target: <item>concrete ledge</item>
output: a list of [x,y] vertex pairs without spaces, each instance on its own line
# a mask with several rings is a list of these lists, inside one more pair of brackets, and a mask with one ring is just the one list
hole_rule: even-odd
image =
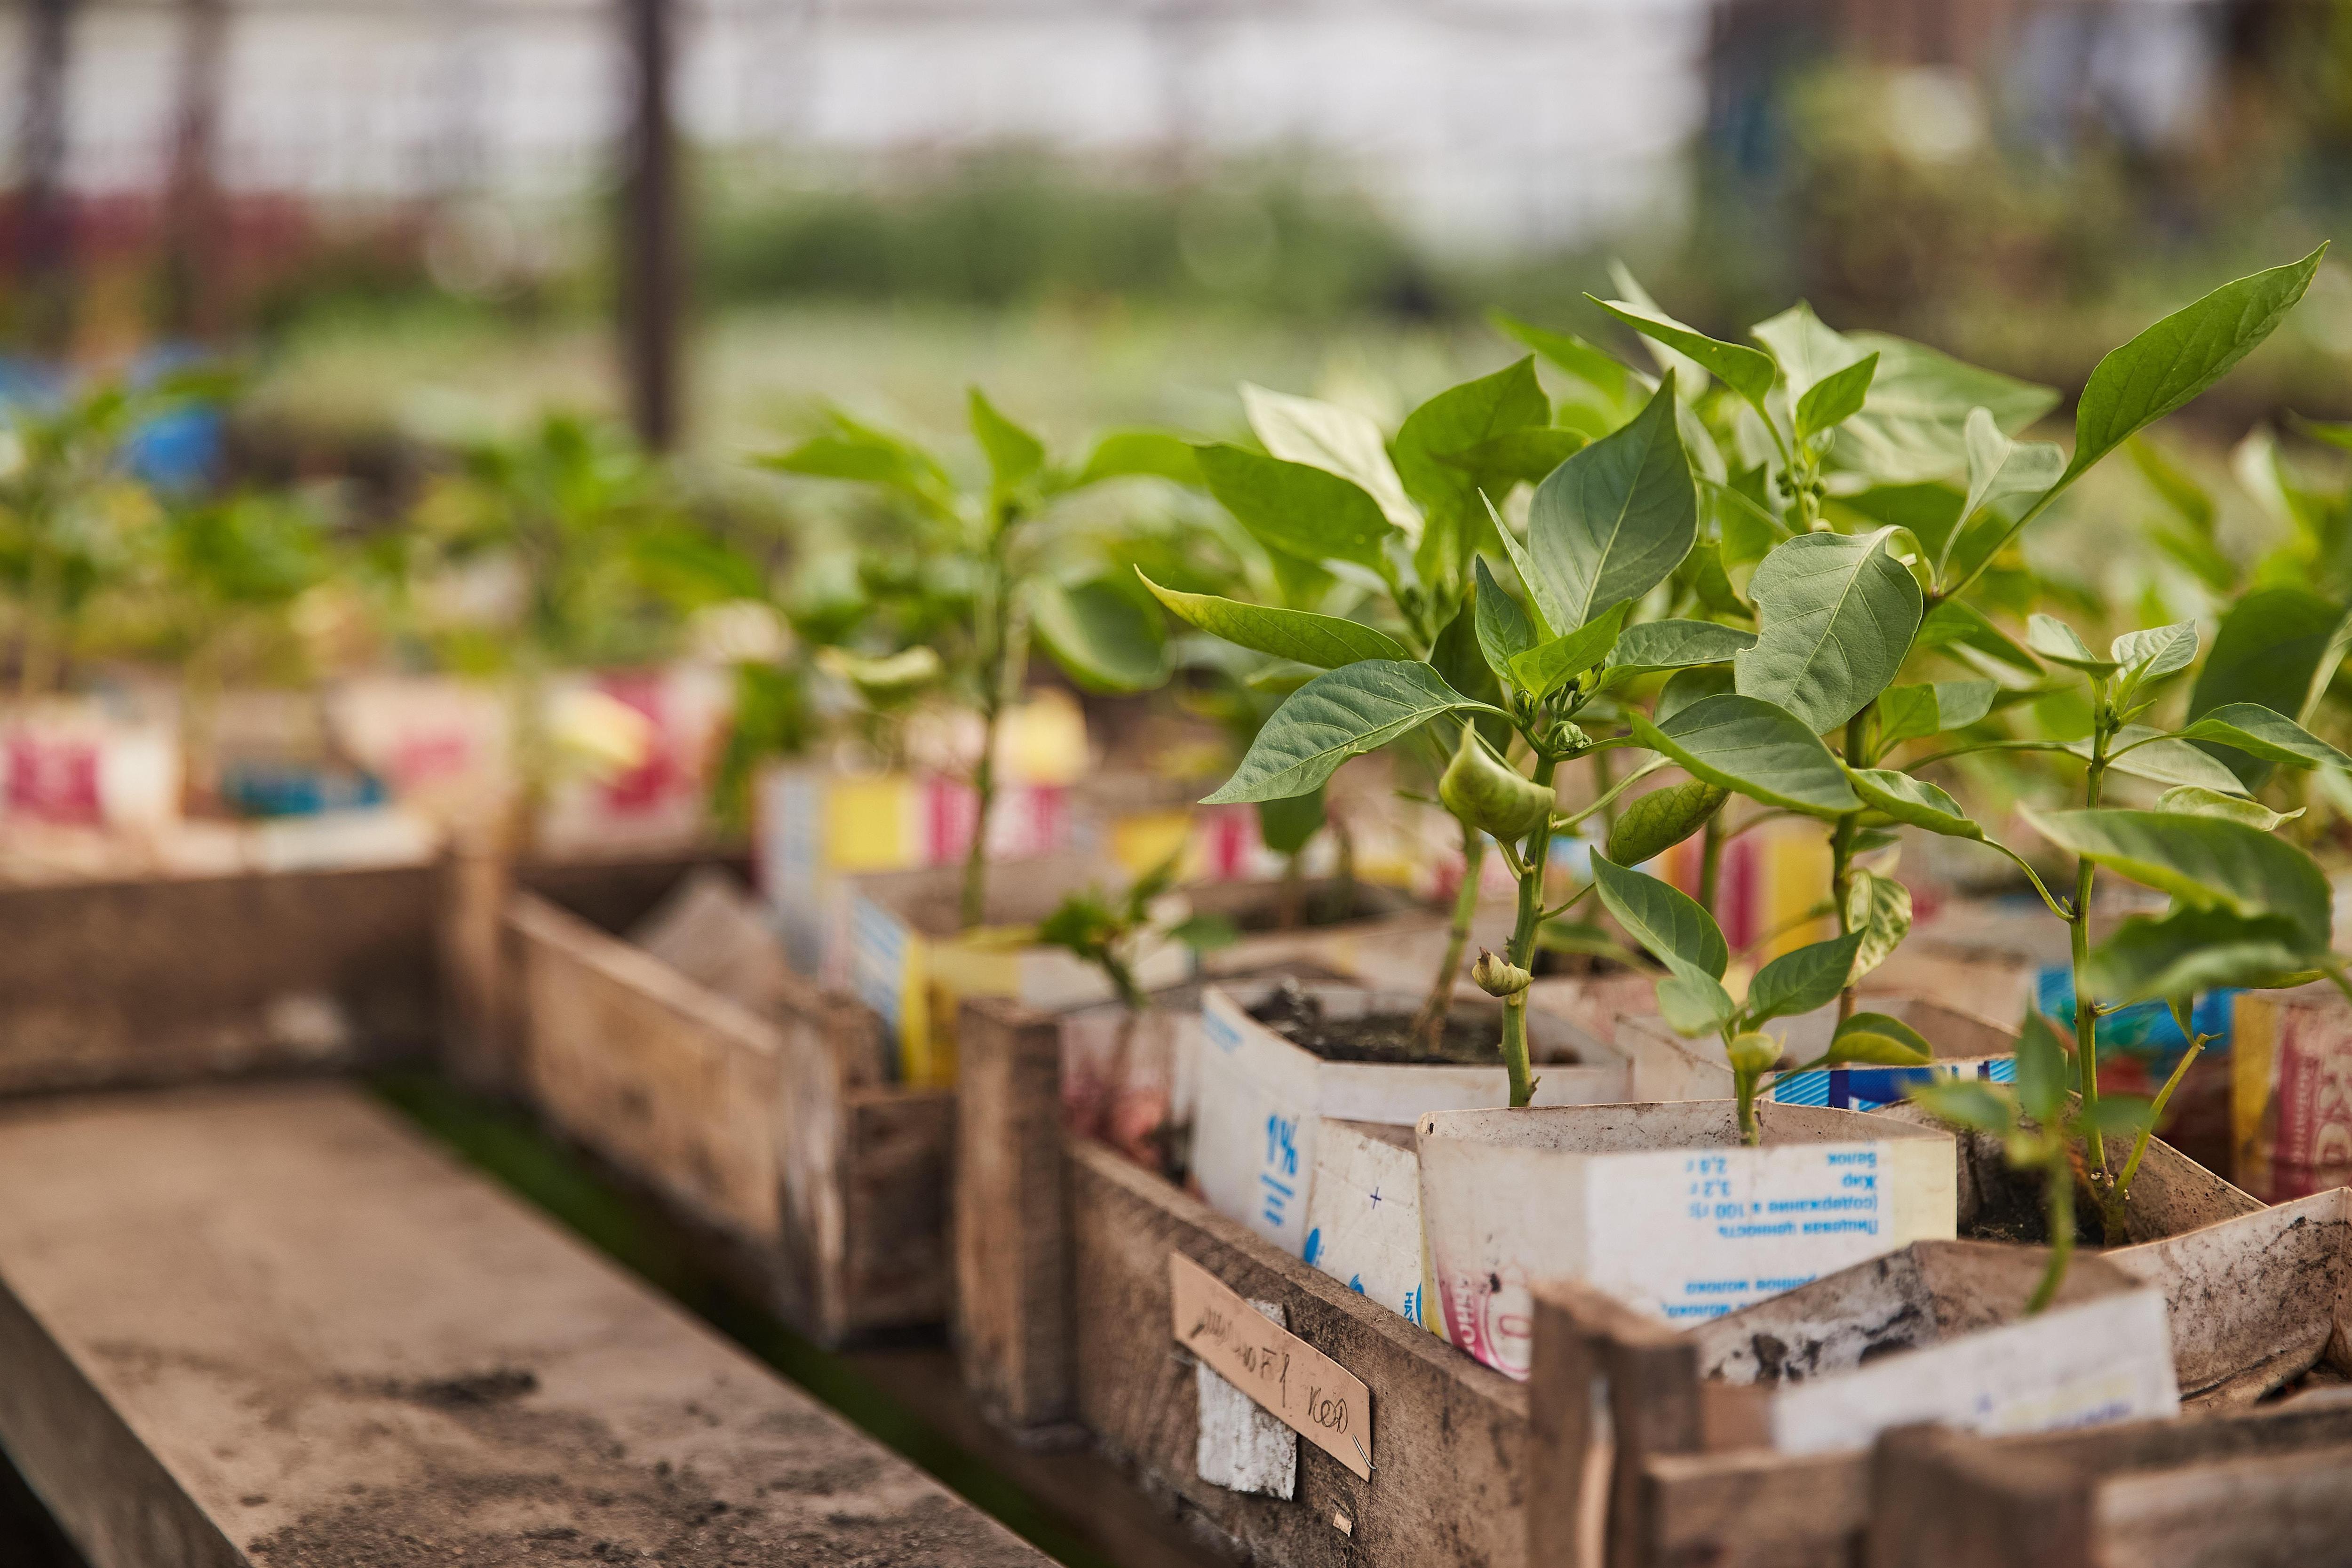
[[97,1568],[297,1568],[408,1563],[750,1564],[1038,1565],[1047,1560],[632,1279],[423,1142],[357,1090],[313,1084],[54,1101],[0,1111],[0,1442]]

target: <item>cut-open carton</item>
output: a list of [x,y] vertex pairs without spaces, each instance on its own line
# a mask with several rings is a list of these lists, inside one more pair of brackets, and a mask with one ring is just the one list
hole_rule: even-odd
[[1419,1121],[1421,1203],[1433,1294],[1448,1338],[1486,1364],[1524,1378],[1529,1364],[1532,1285],[1544,1279],[1580,1279],[1668,1321],[1714,1317],[1910,1243],[1955,1235],[1955,1161],[1949,1134],[1864,1113],[1771,1104],[1758,1106],[1761,1146],[1744,1146],[1729,1100],[1434,1112]]
[[[1873,994],[1862,1005],[1864,1010],[1887,1014],[1917,1031],[1934,1050],[1934,1065],[1922,1068],[1841,1066],[1776,1076],[1765,1094],[1779,1102],[1865,1110],[1901,1102],[1911,1089],[1937,1077],[1963,1077],[2006,1082],[2012,1079],[2016,1031],[1946,1003],[1916,996]],[[1685,1038],[1653,1013],[1620,1015],[1613,1037],[1633,1066],[1635,1095],[1645,1100],[1725,1099],[1734,1093],[1734,1078],[1721,1040],[1713,1035]],[[1782,1037],[1786,1052],[1802,1063],[1824,1052],[1839,1018],[1835,1004],[1811,1013],[1772,1022],[1765,1030]]]

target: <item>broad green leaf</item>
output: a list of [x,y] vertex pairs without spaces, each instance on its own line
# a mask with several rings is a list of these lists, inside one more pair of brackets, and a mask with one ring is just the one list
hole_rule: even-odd
[[2063,1114],[2070,1087],[2066,1053],[2047,1020],[2038,1011],[2031,1012],[2021,1032],[2015,1056],[2015,1092],[2021,1110],[2044,1127],[2054,1127]]
[[1897,879],[1859,868],[1852,869],[1845,914],[1846,928],[1862,938],[1848,983],[1854,984],[1880,965],[1909,934],[1913,922],[1913,902],[1909,888]]
[[1213,443],[1195,447],[1196,459],[1211,492],[1262,542],[1307,561],[1345,560],[1379,569],[1384,564],[1382,544],[1398,533],[1373,499],[1359,486],[1321,468],[1261,455],[1238,447]]
[[1482,707],[1451,689],[1428,665],[1412,661],[1366,660],[1322,674],[1288,697],[1261,729],[1233,777],[1202,804],[1269,800],[1299,795],[1319,787],[1343,762],[1396,740],[1441,714]]
[[1749,984],[1744,1013],[1751,1025],[1773,1018],[1806,1013],[1834,1001],[1844,988],[1864,940],[1864,932],[1855,931],[1833,940],[1802,946],[1772,961],[1758,972]]
[[1533,326],[1498,310],[1488,312],[1488,321],[1498,331],[1517,341],[1552,364],[1593,389],[1613,410],[1628,407],[1636,395],[1632,371],[1610,353],[1574,333]]
[[1478,734],[1475,724],[1462,725],[1460,742],[1437,787],[1440,803],[1459,821],[1501,840],[1521,839],[1547,823],[1556,804],[1553,789],[1537,784],[1507,764]]
[[[2222,616],[2214,644],[2194,682],[2187,711],[2191,721],[2231,703],[2252,702],[2308,723],[2343,658],[2352,624],[2343,605],[2300,587],[2282,586],[2249,592]],[[2267,775],[2269,765],[2251,756],[2210,747],[2242,780],[2255,784]]]
[[1594,856],[1591,861],[1601,900],[1631,939],[1659,960],[1683,964],[1718,980],[1728,966],[1729,950],[1718,926],[1701,905],[1664,882],[1616,863],[1603,856]]
[[1790,531],[1768,511],[1760,501],[1733,485],[1709,485],[1705,488],[1716,505],[1723,562],[1727,571],[1756,565],[1777,545],[1790,537]]
[[1797,398],[1795,426],[1798,437],[1801,440],[1834,428],[1861,410],[1878,363],[1877,355],[1872,354],[1824,378]]
[[1890,552],[1891,529],[1859,537],[1826,532],[1802,534],[1776,548],[1757,569],[1748,592],[1759,613],[1759,641],[1735,659],[1738,692],[1786,708],[1816,734],[1841,725],[1869,704],[1895,679],[1921,622],[1924,600],[1916,580]]
[[2197,786],[2184,785],[2167,789],[2158,798],[2157,810],[2214,816],[2241,823],[2268,832],[2304,815],[2303,808],[2285,814],[2275,813],[2258,802]]
[[1466,594],[1431,648],[1428,663],[1442,680],[1463,696],[1488,707],[1473,722],[1496,750],[1507,749],[1513,732],[1511,722],[1500,706],[1505,700],[1504,686],[1489,665],[1477,638],[1475,608],[1471,596]]
[[2100,360],[2077,405],[2075,450],[2068,472],[2078,475],[2142,427],[2180,408],[2218,379],[2267,337],[2307,288],[2327,247],[2324,244],[2302,260],[2236,279],[2158,322]]
[[1865,353],[1821,321],[1808,304],[1801,302],[1751,328],[1751,335],[1767,346],[1779,364],[1790,398],[1800,403],[1814,386],[1838,373],[1849,369],[1865,357]]
[[1045,447],[1035,437],[1002,415],[975,385],[968,389],[968,411],[971,428],[989,461],[994,484],[1000,489],[1012,489],[1034,476],[1044,465]]
[[762,466],[801,476],[878,484],[916,498],[935,509],[944,510],[954,487],[936,460],[911,444],[835,416],[840,431],[813,437],[784,453],[762,458]]
[[1909,1100],[1944,1122],[2000,1137],[2015,1130],[2016,1117],[2013,1102],[1979,1080],[1949,1079],[1923,1084],[1910,1090]]
[[1832,1063],[1856,1062],[1895,1067],[1928,1065],[1935,1058],[1931,1044],[1912,1026],[1889,1015],[1860,1011],[1837,1024],[1828,1055]]
[[1496,536],[1529,597],[1528,613],[1538,640],[1549,640],[1563,628],[1573,629],[1574,623],[1563,604],[1554,598],[1547,582],[1535,572],[1527,546],[1518,542],[1488,497],[1481,495]]
[[1940,734],[1979,722],[1989,713],[1998,689],[1994,682],[1973,680],[1890,687],[1879,698],[1880,743],[1882,750],[1906,740]]
[[1981,840],[1985,834],[1950,795],[1934,784],[1897,771],[1853,769],[1847,773],[1857,795],[1874,808],[1900,822],[1944,836]]
[[1371,498],[1384,517],[1412,539],[1418,539],[1423,520],[1410,501],[1377,423],[1367,414],[1327,402],[1279,393],[1244,382],[1241,393],[1250,428],[1274,458],[1320,469],[1347,480]]
[[1923,649],[1964,646],[2028,674],[2040,674],[2042,668],[2038,661],[2022,647],[1972,606],[1956,600],[1947,600],[1935,605],[1925,616],[1914,646]]
[[[1696,401],[1709,387],[1709,374],[1700,363],[1659,339],[1643,333],[1643,346],[1663,374],[1675,381],[1678,398],[1687,402]],[[1659,320],[1668,319],[1666,313],[1622,261],[1612,259],[1608,269],[1619,299]]]
[[1768,805],[1817,816],[1839,816],[1862,806],[1836,761],[1816,733],[1785,710],[1749,696],[1736,693],[1706,698],[1681,709],[1659,725],[1634,712],[1628,719],[1641,744],[1672,757],[1692,775]]
[[1606,846],[1606,857],[1621,866],[1639,866],[1700,830],[1728,798],[1728,792],[1700,779],[1644,794],[1620,811],[1611,826]]
[[1645,304],[1623,300],[1604,300],[1588,293],[1587,299],[1643,336],[1675,351],[1722,380],[1762,414],[1778,369],[1770,355],[1756,349],[1716,340]]
[[2246,919],[2228,910],[2193,907],[2175,910],[2161,918],[2126,918],[2108,940],[2091,952],[2085,979],[2092,994],[2111,1004],[2184,997],[2216,987],[2263,988],[2309,973],[2319,954],[2305,944],[2295,921],[2277,915]]
[[1328,670],[1363,659],[1403,660],[1412,657],[1405,647],[1377,629],[1342,618],[1291,609],[1255,605],[1225,598],[1164,588],[1138,570],[1138,577],[1171,613],[1193,626],[1242,647]]
[[1965,424],[1973,407],[1987,407],[2000,430],[2013,437],[2039,419],[2059,401],[2054,391],[1969,365],[1925,345],[1881,333],[1855,331],[1844,339],[1857,353],[1877,353],[1879,364],[1863,411],[1841,426],[1832,453],[1838,465],[1884,484],[1908,484],[1958,476],[1966,469]]
[[1679,1034],[1691,1037],[1716,1033],[1738,1013],[1737,1005],[1718,980],[1686,965],[1669,964],[1674,973],[1655,983],[1655,994],[1661,1017]]
[[1538,646],[1513,659],[1508,670],[1514,682],[1537,698],[1545,697],[1570,678],[1606,662],[1632,604],[1621,601],[1575,631]]
[[[1454,460],[1505,435],[1550,426],[1550,405],[1528,358],[1494,374],[1437,394],[1408,415],[1391,448],[1394,469],[1407,494],[1432,512],[1458,513],[1473,508],[1480,473],[1466,470]],[[1533,478],[1541,479],[1558,458]]]
[[[2169,738],[2146,725],[2125,725],[2114,738],[2115,748],[2132,748],[2119,756],[2112,756],[2108,766],[2115,772],[2169,786],[2190,785],[2226,794],[2245,794],[2245,787],[2227,766],[2187,742]],[[2065,750],[2087,762],[2092,751],[2089,741],[2068,743]]]
[[1509,669],[1511,661],[1538,644],[1538,633],[1523,606],[1496,582],[1483,558],[1474,562],[1474,623],[1479,645],[1490,668],[1499,674]]
[[2028,618],[2027,647],[2042,658],[2101,676],[2113,673],[2117,668],[2117,660],[2095,657],[2071,626],[2051,616],[2036,613]]
[[2230,703],[2209,711],[2178,733],[2180,740],[2220,743],[2267,762],[2303,769],[2325,764],[2352,770],[2352,758],[2283,715],[2256,703]]
[[1758,641],[1755,634],[1715,622],[1672,619],[1640,623],[1623,629],[1612,657],[1612,668],[1630,673],[1727,663]]
[[1556,426],[1513,430],[1441,458],[1440,462],[1465,476],[1465,489],[1483,489],[1489,494],[1505,494],[1515,483],[1538,484],[1564,461],[1591,442],[1591,437]]
[[1326,821],[1326,794],[1321,788],[1303,795],[1256,803],[1261,841],[1269,851],[1286,857],[1300,853]]
[[2125,634],[2112,640],[2109,656],[2119,667],[2123,683],[2118,700],[2181,671],[2194,660],[2200,640],[2194,620]]
[[1160,431],[1136,430],[1108,433],[1095,447],[1079,476],[1079,484],[1089,484],[1119,477],[1150,476],[1196,488],[1204,483],[1192,445],[1179,437]]
[[1654,704],[1653,721],[1664,727],[1681,710],[1707,698],[1733,693],[1733,675],[1729,668],[1717,665],[1681,668],[1665,681]]
[[2265,832],[2216,816],[2106,808],[2044,813],[2021,807],[2029,823],[2057,847],[2173,896],[2184,907],[2224,910],[2248,920],[2274,915],[2290,921],[2305,951],[2325,950],[2331,930],[2331,897],[2327,880],[2306,854]]
[[1081,688],[1098,693],[1128,693],[1150,689],[1164,682],[1168,676],[1162,626],[1146,600],[1111,580],[1098,578],[1073,585],[1041,584],[1032,590],[1031,624],[1045,648]]
[[[1968,489],[1960,515],[1962,524],[2000,502],[2021,495],[2038,495],[2054,484],[2065,469],[2065,453],[2054,443],[2012,441],[1998,426],[1990,410],[1979,406],[1969,411],[1964,428],[1967,465]],[[1960,531],[1956,528],[1941,554],[1948,561],[1951,545]]]
[[1675,399],[1670,379],[1626,426],[1577,452],[1538,487],[1531,500],[1526,552],[1535,591],[1557,633],[1574,629],[1620,600],[1638,600],[1668,576],[1688,553],[1696,533],[1696,494],[1673,416]]

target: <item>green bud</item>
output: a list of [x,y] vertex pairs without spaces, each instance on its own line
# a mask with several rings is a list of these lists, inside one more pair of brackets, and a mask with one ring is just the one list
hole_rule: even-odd
[[1496,756],[1470,723],[1464,724],[1461,744],[1439,782],[1438,795],[1445,808],[1463,822],[1499,838],[1517,839],[1548,822],[1555,803],[1553,791],[1535,784]]
[[1513,965],[1489,950],[1482,949],[1479,959],[1472,969],[1471,977],[1478,986],[1491,995],[1505,998],[1518,994],[1531,985],[1532,976],[1528,970]]
[[1749,1031],[1736,1036],[1727,1047],[1730,1062],[1736,1073],[1748,1078],[1754,1078],[1772,1068],[1781,1058],[1781,1044],[1772,1037],[1758,1031]]

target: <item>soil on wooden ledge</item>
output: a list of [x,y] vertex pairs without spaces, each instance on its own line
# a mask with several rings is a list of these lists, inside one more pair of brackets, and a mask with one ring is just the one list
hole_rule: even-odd
[[1305,991],[1296,980],[1285,980],[1266,1000],[1249,1010],[1251,1016],[1295,1044],[1327,1060],[1398,1065],[1500,1065],[1500,1019],[1496,1009],[1457,1005],[1449,1012],[1443,1035],[1434,1051],[1413,1031],[1414,1016],[1411,1012],[1380,1013],[1347,1017],[1327,1016],[1319,998]]

